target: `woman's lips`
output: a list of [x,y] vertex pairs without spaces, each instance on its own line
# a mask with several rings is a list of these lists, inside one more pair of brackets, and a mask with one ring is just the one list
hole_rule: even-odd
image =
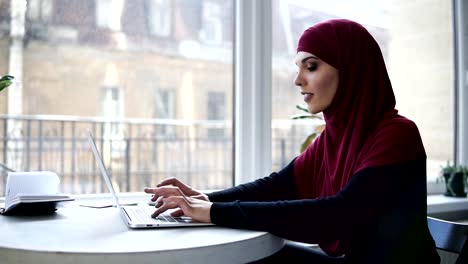
[[310,94],[306,93],[305,95],[304,93],[304,101],[307,102],[308,102],[312,99],[313,95],[314,94]]

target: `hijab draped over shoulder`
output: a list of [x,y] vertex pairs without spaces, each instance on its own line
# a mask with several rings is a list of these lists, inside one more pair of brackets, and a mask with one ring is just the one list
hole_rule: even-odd
[[[297,50],[311,53],[337,69],[339,73],[339,82],[337,91],[329,107],[323,112],[326,123],[325,131],[294,161],[294,174],[300,199],[312,199],[333,196],[345,186],[353,175],[364,168],[401,163],[426,157],[419,131],[413,122],[399,115],[395,107],[395,98],[380,48],[375,40],[363,26],[352,21],[339,19],[322,22],[306,30],[300,38]],[[347,251],[346,240],[319,242],[322,249],[331,256],[344,255]]]

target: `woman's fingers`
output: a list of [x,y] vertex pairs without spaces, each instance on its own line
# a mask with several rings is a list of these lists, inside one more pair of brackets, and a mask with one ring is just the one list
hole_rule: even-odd
[[185,215],[190,216],[188,213],[188,203],[185,198],[186,197],[180,196],[170,196],[172,197],[164,198],[162,200],[163,204],[159,207],[156,210],[151,216],[152,218],[156,217],[160,214],[170,209],[178,208],[182,211],[182,215]]
[[148,187],[144,188],[144,192],[152,194],[151,201],[156,203],[156,207],[161,207],[161,201],[155,202],[157,201],[159,197],[183,196],[193,197],[202,200],[209,201],[209,199],[206,195],[194,190],[177,179],[175,178],[168,178],[159,183],[156,188],[150,188]]
[[190,187],[186,185],[180,181],[176,178],[169,178],[164,180],[157,185],[157,187],[167,186],[170,185],[175,186],[180,188],[185,195],[190,196],[199,194],[199,193],[195,191]]
[[169,178],[165,179],[158,184],[157,183],[157,187],[159,187],[167,185],[178,185],[176,184],[180,181],[176,178],[172,177],[173,178]]
[[179,209],[171,213],[171,216],[175,217],[179,217],[184,216],[184,214],[183,210]]
[[185,196],[185,194],[181,191],[179,187],[173,186],[162,186],[164,187],[154,188],[145,188],[144,191],[145,193],[149,193],[153,194],[151,201],[155,202],[158,198],[159,197],[179,196]]
[[159,196],[155,201],[155,207],[161,207],[163,203],[162,199],[163,197],[164,196]]
[[206,201],[183,196],[170,196],[172,197],[163,198],[163,205],[156,211],[156,215],[165,211],[169,209],[180,208],[172,213],[173,216],[180,216],[184,215],[192,218],[197,221],[204,222],[211,222],[210,211],[212,204],[211,202]]
[[207,195],[205,194],[200,194],[192,196],[189,197],[193,198],[206,201],[210,201]]
[[170,209],[173,209],[178,207],[179,206],[175,203],[166,201],[163,198],[163,203],[160,207],[156,208],[155,212],[150,216],[154,218],[156,217],[160,214]]

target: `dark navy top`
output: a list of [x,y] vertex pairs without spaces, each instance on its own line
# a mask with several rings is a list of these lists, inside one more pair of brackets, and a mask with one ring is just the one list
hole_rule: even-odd
[[353,176],[345,187],[335,195],[323,198],[311,199],[299,199],[295,186],[294,173],[294,161],[278,173],[273,173],[267,177],[245,184],[221,191],[208,194],[209,198],[213,203],[211,210],[211,221],[217,225],[236,228],[266,231],[286,239],[309,243],[318,243],[336,240],[343,240],[350,244],[350,248],[345,257],[354,263],[441,263],[436,251],[434,242],[429,232],[427,223],[426,160],[422,159],[400,164],[362,169]]

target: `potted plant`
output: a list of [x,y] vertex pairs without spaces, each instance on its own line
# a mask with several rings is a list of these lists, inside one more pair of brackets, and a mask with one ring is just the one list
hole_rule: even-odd
[[440,178],[445,184],[446,190],[444,194],[446,196],[452,196],[450,190],[449,192],[448,183],[451,176],[455,171],[456,167],[455,165],[451,165],[449,161],[448,160],[445,166],[441,166],[440,176],[439,180]]
[[465,187],[465,183],[468,173],[468,168],[465,166],[459,165],[461,166],[451,165],[449,161],[445,166],[441,167],[441,173],[446,186],[446,191],[444,194],[445,196],[456,197],[466,197]]
[[[323,120],[322,116],[317,114],[313,114],[308,111],[307,107],[299,105],[296,105],[296,108],[306,113],[302,113],[296,114],[291,116],[292,119],[316,119]],[[307,137],[301,145],[301,150],[300,148],[301,153],[303,152],[324,129],[326,124],[322,124],[315,127],[314,132],[313,132],[308,136]]]
[[466,197],[465,186],[465,178],[466,172],[467,170],[465,166],[457,166],[454,173],[453,172],[451,176],[449,179],[448,184],[448,188],[453,197]]
[[12,79],[14,79],[14,77],[10,75],[5,75],[1,78],[0,79],[0,92],[4,89],[11,85],[12,83]]

